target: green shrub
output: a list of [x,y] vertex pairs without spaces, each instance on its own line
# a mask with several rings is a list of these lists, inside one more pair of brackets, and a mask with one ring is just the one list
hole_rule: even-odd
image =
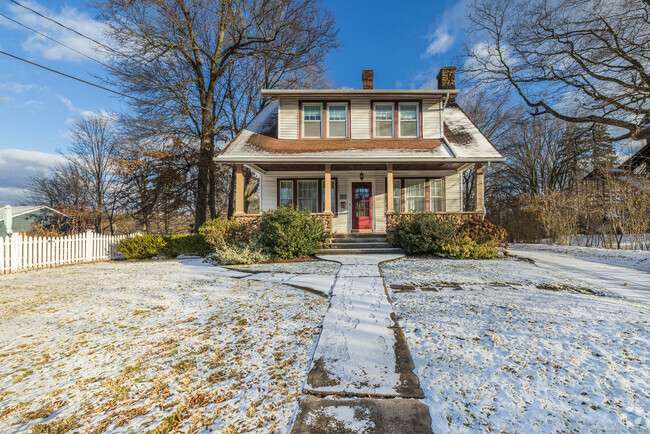
[[301,211],[291,207],[282,207],[262,214],[258,238],[266,253],[275,258],[289,259],[313,255],[318,247],[319,242],[325,241],[329,236],[325,231],[322,219],[307,212]]
[[408,215],[396,215],[396,224],[395,229],[389,237],[390,242],[401,247],[409,255],[415,255],[430,254],[453,259],[495,259],[499,253],[498,245],[505,238],[505,231],[498,226],[482,220],[465,222],[459,225],[444,220],[433,214],[423,213]]
[[164,237],[165,245],[163,252],[167,257],[176,257],[181,255],[190,256],[205,256],[212,252],[212,248],[206,241],[204,236],[200,234],[182,234],[180,235],[170,235]]
[[440,250],[436,254],[440,256],[452,259],[493,259],[497,257],[499,253],[499,249],[497,248],[496,244],[490,241],[479,243],[467,236],[458,236],[450,241],[441,245]]
[[240,223],[232,219],[217,218],[208,221],[199,228],[199,232],[212,247],[217,250],[235,244],[244,244],[250,242],[253,236],[249,226]]
[[126,238],[119,243],[117,247],[118,252],[123,255],[127,259],[150,259],[163,253],[166,244],[163,237],[159,235],[140,235],[132,237]]
[[399,245],[408,255],[429,254],[437,254],[443,244],[448,243],[452,240],[456,233],[454,225],[447,221],[438,218],[435,214],[425,213],[418,213],[410,215],[405,215],[399,214],[395,216],[396,222],[395,229],[391,237],[391,241],[395,244]]
[[223,265],[245,265],[258,263],[266,261],[271,258],[263,252],[262,247],[257,243],[255,242],[250,244],[238,244],[228,245],[216,250],[215,256],[218,262]]

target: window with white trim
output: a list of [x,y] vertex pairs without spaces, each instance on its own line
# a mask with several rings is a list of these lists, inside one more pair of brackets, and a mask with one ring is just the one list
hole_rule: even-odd
[[297,205],[298,209],[312,213],[318,213],[318,180],[297,180]]
[[327,133],[328,137],[337,138],[346,138],[348,129],[347,120],[347,104],[328,104],[327,108],[328,114],[328,128]]
[[418,103],[399,103],[399,137],[413,138],[418,137]]
[[395,179],[394,177],[393,182],[393,210],[396,212],[401,212],[401,179]]
[[[331,179],[331,207],[332,207],[331,211],[336,214],[337,213],[336,190],[336,179]],[[322,184],[321,189],[321,208],[324,212],[325,208],[325,183],[323,179],[321,183]]]
[[308,138],[318,138],[322,137],[322,104],[303,104],[303,137]]
[[425,179],[404,179],[405,199],[405,212],[409,213],[416,212],[425,212],[426,208],[425,183]]
[[289,207],[293,206],[293,181],[288,180],[288,181],[279,181],[280,193],[280,206]]
[[443,180],[439,178],[437,179],[430,179],[429,183],[430,193],[430,212],[443,212]]
[[385,138],[393,137],[393,122],[394,112],[392,103],[376,103],[374,106],[374,136],[377,137],[387,137]]

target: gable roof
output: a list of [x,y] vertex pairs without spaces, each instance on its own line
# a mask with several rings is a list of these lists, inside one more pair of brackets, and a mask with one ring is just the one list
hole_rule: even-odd
[[[45,208],[55,213],[65,216],[66,215],[50,207],[46,206],[19,206],[13,207],[12,205],[11,210],[12,218],[25,214],[37,211],[41,209]],[[0,221],[4,221],[5,217],[5,207],[1,205],[0,210]]]
[[333,139],[285,140],[277,138],[278,120],[278,101],[274,100],[259,112],[257,116],[215,157],[215,161],[225,163],[301,162],[390,162],[472,162],[503,161],[503,157],[492,145],[456,104],[449,104],[444,110],[444,137],[440,139]]

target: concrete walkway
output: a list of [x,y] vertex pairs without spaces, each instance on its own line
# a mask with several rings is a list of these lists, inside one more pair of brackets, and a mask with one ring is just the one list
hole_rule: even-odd
[[650,273],[634,268],[615,265],[578,258],[573,256],[550,252],[520,250],[516,249],[509,249],[510,254],[534,260],[537,265],[543,268],[561,272],[575,278],[604,288],[625,297],[650,304]]
[[[338,432],[407,432],[431,432],[431,422],[427,406],[416,399],[379,399],[384,398],[424,398],[418,379],[413,372],[414,367],[403,332],[399,326],[388,298],[378,266],[380,262],[398,258],[402,255],[382,254],[361,254],[353,255],[318,256],[322,259],[336,261],[342,264],[331,294],[331,304],[324,318],[322,331],[316,347],[304,391],[313,395],[302,400],[291,433]],[[366,399],[328,399],[323,397],[329,395],[346,398],[355,397],[366,397]]]

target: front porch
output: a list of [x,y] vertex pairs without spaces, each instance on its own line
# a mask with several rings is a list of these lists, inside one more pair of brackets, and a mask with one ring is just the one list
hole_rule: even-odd
[[[283,164],[246,165],[260,176],[260,211],[267,211],[283,206],[294,206],[322,217],[327,233],[371,233],[384,234],[391,231],[395,224],[394,214],[434,213],[445,219],[457,221],[483,217],[484,212],[483,189],[483,163],[391,164],[335,164],[329,163],[295,164]],[[244,213],[244,164],[235,164],[235,219],[257,225],[262,214]],[[473,165],[476,174],[474,211],[464,211],[462,188],[462,172]]]

